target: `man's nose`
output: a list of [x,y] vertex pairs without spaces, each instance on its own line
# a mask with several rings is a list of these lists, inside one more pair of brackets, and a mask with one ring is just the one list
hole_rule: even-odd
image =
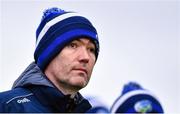
[[86,48],[81,48],[79,52],[79,61],[84,63],[88,63],[90,58],[88,51]]

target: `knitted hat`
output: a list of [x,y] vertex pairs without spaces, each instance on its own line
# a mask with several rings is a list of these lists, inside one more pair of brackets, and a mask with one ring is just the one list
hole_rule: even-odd
[[58,55],[61,50],[69,43],[73,40],[77,39],[78,38],[88,38],[94,42],[96,50],[95,51],[96,60],[97,59],[99,50],[99,44],[97,32],[93,25],[91,23],[88,19],[74,12],[67,12],[58,8],[55,7],[45,10],[40,24],[36,32],[36,48],[34,54],[35,61],[42,71],[44,71],[47,66],[54,57]]
[[122,93],[122,95],[118,98],[116,100],[111,108],[111,112],[116,113],[163,113],[163,109],[158,99],[149,91],[142,88],[139,84],[132,82],[131,82],[124,86]]

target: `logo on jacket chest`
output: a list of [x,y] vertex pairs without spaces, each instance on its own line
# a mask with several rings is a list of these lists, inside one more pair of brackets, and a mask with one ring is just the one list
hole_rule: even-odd
[[22,104],[20,103],[25,103],[30,102],[30,100],[26,98],[21,98],[23,99],[19,99],[18,98],[17,103]]

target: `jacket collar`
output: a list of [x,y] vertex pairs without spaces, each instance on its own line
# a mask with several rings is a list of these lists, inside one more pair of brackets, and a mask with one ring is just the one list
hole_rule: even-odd
[[32,62],[16,80],[14,83],[12,88],[23,87],[29,85],[42,85],[46,86],[53,87],[53,84],[47,79],[45,75],[40,69],[35,62]]

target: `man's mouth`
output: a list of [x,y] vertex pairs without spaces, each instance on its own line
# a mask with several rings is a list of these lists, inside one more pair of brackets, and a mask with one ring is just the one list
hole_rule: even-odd
[[84,73],[87,74],[88,74],[87,70],[83,68],[74,68],[73,70],[79,71]]

